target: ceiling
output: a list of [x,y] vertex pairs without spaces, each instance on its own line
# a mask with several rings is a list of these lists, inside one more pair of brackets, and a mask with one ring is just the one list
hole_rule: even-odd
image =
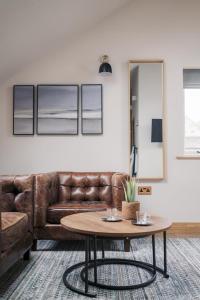
[[5,80],[9,79],[13,74],[22,69],[28,64],[57,48],[65,42],[70,41],[80,34],[88,30],[119,9],[126,4],[129,0],[0,0],[0,83]]

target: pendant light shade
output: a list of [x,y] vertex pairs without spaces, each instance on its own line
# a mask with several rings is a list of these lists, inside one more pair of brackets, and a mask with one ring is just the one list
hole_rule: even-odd
[[109,59],[107,55],[103,55],[101,59],[101,63],[102,62],[99,68],[99,73],[104,76],[107,76],[112,74],[112,68],[110,64],[108,62]]

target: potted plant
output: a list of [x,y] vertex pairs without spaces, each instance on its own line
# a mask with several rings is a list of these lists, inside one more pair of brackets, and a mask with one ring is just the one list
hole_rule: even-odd
[[137,201],[136,200],[136,183],[135,178],[127,178],[129,179],[125,180],[125,183],[122,183],[124,191],[125,199],[125,201],[122,201],[122,217],[128,220],[132,219],[136,219],[136,211],[139,211],[140,207],[140,203]]

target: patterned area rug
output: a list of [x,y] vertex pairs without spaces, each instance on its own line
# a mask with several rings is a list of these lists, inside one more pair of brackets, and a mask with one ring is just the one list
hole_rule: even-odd
[[[29,262],[20,261],[6,274],[1,278],[0,287],[0,299],[4,300],[8,299],[13,300],[56,300],[77,299],[81,300],[89,298],[75,294],[65,287],[62,280],[62,275],[67,267],[84,259],[83,242],[69,242],[39,241],[39,251],[31,253],[31,258]],[[156,300],[175,300],[173,299],[181,300],[200,299],[200,239],[196,238],[168,238],[168,269],[170,276],[168,280],[158,273],[156,281],[146,288],[129,291],[113,291],[94,288],[90,286],[90,291],[97,292],[97,299],[114,300],[141,300],[145,299]],[[103,266],[98,268],[98,279],[100,283],[125,284],[134,284],[139,282],[148,278],[148,273],[140,269],[128,266],[116,266]],[[151,240],[148,238],[142,239],[132,240],[130,253],[123,252],[123,243],[119,241],[108,242],[106,245],[106,257],[113,257],[132,258],[149,262],[152,262]],[[163,250],[162,240],[159,236],[156,240],[157,264],[162,266]],[[83,283],[79,277],[77,270],[70,275],[70,281],[76,284],[77,287],[83,287]],[[94,275],[88,274],[92,277]]]

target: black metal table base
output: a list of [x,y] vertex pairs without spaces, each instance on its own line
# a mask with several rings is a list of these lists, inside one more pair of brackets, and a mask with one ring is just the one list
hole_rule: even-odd
[[[104,257],[105,253],[104,252],[103,241],[102,244],[102,258],[97,260],[97,241],[96,237],[93,237],[93,261],[91,258],[91,237],[86,237],[85,257],[85,261],[74,265],[68,268],[63,275],[63,280],[66,287],[72,291],[77,293],[83,295],[90,297],[96,297],[96,293],[89,293],[89,286],[94,286],[100,288],[112,290],[128,290],[142,288],[147,286],[151,284],[156,278],[156,273],[158,272],[162,274],[166,278],[170,277],[167,273],[167,262],[166,239],[166,232],[163,232],[164,258],[164,269],[160,268],[156,266],[155,238],[152,234],[152,246],[153,262],[152,264],[145,262],[134,260],[129,259],[107,258]],[[125,265],[137,267],[142,269],[149,273],[149,279],[144,282],[132,285],[111,285],[100,283],[98,281],[98,267],[102,266],[105,265]],[[69,275],[77,269],[81,269],[80,272],[80,276],[82,280],[85,284],[85,290],[78,289],[74,285],[69,283]],[[93,269],[94,274],[93,279],[89,279],[89,270]]]
[[[145,287],[153,282],[156,278],[156,274],[154,271],[153,264],[152,266],[148,265],[146,265],[146,263],[138,261],[126,259],[107,259],[109,258],[102,260],[101,259],[97,260],[97,268],[98,266],[107,265],[122,265],[135,266],[143,269],[148,272],[151,276],[146,282],[141,283],[133,285],[118,285],[120,286],[114,285],[109,285],[96,282],[89,280],[88,279],[88,284],[94,286],[105,289],[118,290],[123,290],[136,289],[140,288]],[[84,282],[85,280],[85,274],[86,270],[84,267],[81,272],[81,278]],[[93,263],[91,263],[88,268],[89,269],[94,268],[94,267]]]

